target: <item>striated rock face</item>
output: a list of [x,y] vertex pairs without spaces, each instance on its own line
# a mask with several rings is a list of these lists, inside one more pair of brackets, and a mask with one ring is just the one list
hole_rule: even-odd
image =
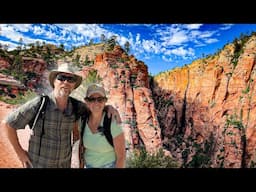
[[9,59],[1,57],[0,58],[0,69],[2,70],[10,67],[10,63]]
[[159,119],[164,137],[164,143],[176,158],[182,163],[184,167],[227,167],[231,168],[246,167],[254,167],[256,160],[255,151],[256,137],[254,137],[256,124],[256,100],[255,95],[256,91],[255,87],[256,69],[255,65],[256,55],[256,37],[252,36],[249,38],[245,38],[232,44],[227,45],[219,54],[195,61],[190,65],[157,75],[154,79],[154,87],[153,92]]

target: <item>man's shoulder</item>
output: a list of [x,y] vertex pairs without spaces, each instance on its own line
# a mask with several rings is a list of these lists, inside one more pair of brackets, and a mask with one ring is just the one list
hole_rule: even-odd
[[41,96],[40,95],[36,95],[36,96],[29,100],[28,100],[22,105],[19,107],[29,107],[33,106],[38,105],[38,104],[41,100]]
[[81,115],[87,111],[85,104],[85,103],[80,100],[73,97],[69,97],[72,103],[73,107],[77,108],[74,110],[78,110],[76,112]]
[[79,104],[79,105],[84,104],[83,102],[78,99],[75,98],[70,96],[71,97],[69,97],[72,103]]

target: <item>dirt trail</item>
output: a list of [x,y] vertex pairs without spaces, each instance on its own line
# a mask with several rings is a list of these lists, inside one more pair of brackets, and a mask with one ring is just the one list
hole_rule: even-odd
[[[2,133],[2,128],[0,123],[0,168],[21,168],[22,166],[17,157],[12,147],[7,141],[5,137],[4,137]],[[11,111],[13,110],[13,106],[12,108],[11,105],[8,105],[2,102],[0,102],[0,121]],[[21,143],[23,143],[22,141]]]
[[[0,168],[22,168],[22,166],[14,150],[10,144],[4,136],[3,137],[1,123],[0,126]],[[29,131],[28,127],[27,129],[17,131],[19,140],[21,145],[24,149],[28,149]],[[4,103],[0,101],[0,122],[4,119],[6,115],[14,109],[14,107],[10,105]],[[71,167],[74,168],[78,167],[78,161],[77,150],[78,148],[76,143],[73,149],[72,163]]]

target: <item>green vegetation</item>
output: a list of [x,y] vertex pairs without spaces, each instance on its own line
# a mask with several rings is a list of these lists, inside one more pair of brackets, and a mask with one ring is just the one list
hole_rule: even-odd
[[173,98],[171,97],[169,98],[159,98],[159,99],[155,101],[157,107],[160,108],[167,108],[174,105],[173,100]]
[[0,96],[0,100],[6,103],[14,105],[19,105],[23,104],[29,100],[33,99],[37,94],[36,93],[29,90],[30,91],[27,91],[24,95],[20,94],[15,97],[17,98],[11,98]]
[[115,46],[116,44],[117,46],[117,42],[116,38],[117,40],[117,36],[113,35],[114,36],[111,36],[109,40],[106,41],[105,47],[107,51],[113,51],[113,50]]
[[225,127],[233,126],[233,127],[238,129],[240,130],[244,129],[244,127],[243,123],[241,119],[239,120],[236,114],[228,116],[227,117]]
[[124,45],[124,48],[127,53],[131,52],[130,51],[130,44],[127,40]]
[[239,39],[236,38],[233,42],[235,48],[234,53],[234,55],[232,59],[232,62],[234,66],[235,68],[236,66],[237,65],[239,56],[243,53],[244,50],[243,49],[245,44],[249,39],[250,36],[248,35],[241,34]]
[[244,94],[248,94],[250,90],[250,87],[248,85],[245,90],[242,90],[243,95]]
[[209,168],[212,162],[211,161],[211,157],[213,142],[213,137],[210,137],[208,142],[206,139],[205,143],[201,144],[194,143],[194,145],[196,152],[194,156],[193,156],[191,161],[186,165],[186,167],[191,168]]
[[84,61],[84,66],[92,66],[94,63],[94,61],[89,60],[89,56],[87,54]]
[[146,151],[144,147],[139,150],[135,150],[128,156],[127,161],[126,167],[129,168],[177,168],[179,167],[177,162],[172,158],[169,156],[164,155],[164,152],[162,148],[157,152],[155,154],[151,154]]
[[87,85],[91,83],[98,83],[102,82],[103,79],[97,74],[97,70],[91,70],[93,71],[89,71],[89,72],[86,79],[85,80]]
[[88,85],[92,83],[100,83],[102,82],[102,78],[97,74],[97,70],[90,70],[88,74],[86,79],[83,80],[80,86],[71,93],[71,96],[76,98],[82,101],[84,101],[85,94],[87,89]]

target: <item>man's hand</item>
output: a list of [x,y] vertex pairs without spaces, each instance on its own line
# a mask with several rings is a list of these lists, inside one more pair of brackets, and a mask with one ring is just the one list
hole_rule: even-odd
[[121,124],[122,123],[121,118],[118,111],[111,105],[107,105],[106,107],[105,105],[106,111],[107,109],[108,117],[110,117],[112,115],[115,119],[118,124]]

